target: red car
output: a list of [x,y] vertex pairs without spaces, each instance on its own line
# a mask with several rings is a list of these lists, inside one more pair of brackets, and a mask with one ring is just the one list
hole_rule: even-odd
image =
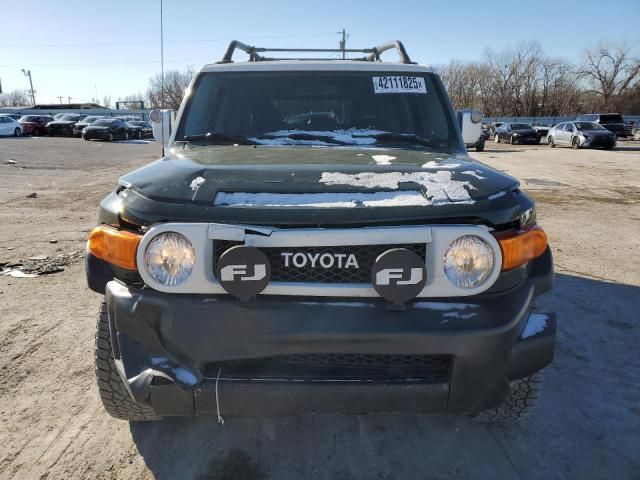
[[21,117],[18,121],[22,126],[24,134],[30,134],[35,136],[47,134],[47,123],[53,121],[53,117],[49,116],[37,115],[26,115]]

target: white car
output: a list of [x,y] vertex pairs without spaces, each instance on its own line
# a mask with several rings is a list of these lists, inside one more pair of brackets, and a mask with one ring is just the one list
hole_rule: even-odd
[[21,136],[23,132],[23,129],[19,122],[11,117],[6,115],[0,115],[0,136]]

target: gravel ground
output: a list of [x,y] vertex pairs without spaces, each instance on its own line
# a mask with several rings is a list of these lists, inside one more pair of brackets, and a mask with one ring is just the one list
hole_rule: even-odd
[[228,419],[223,427],[213,419],[173,419],[147,424],[130,424],[107,417],[99,401],[93,375],[93,334],[100,297],[86,289],[82,262],[75,253],[82,250],[100,198],[114,186],[118,176],[159,156],[157,143],[113,144],[58,138],[0,138],[0,263],[30,265],[49,262],[63,270],[34,278],[0,278],[0,479],[76,478],[125,479],[263,479],[548,478],[640,478],[640,371],[638,313],[640,306],[640,143],[625,142],[612,152],[487,144],[486,152],[471,155],[517,177],[538,202],[539,220],[550,236],[558,271],[556,288],[539,301],[541,309],[556,310],[559,322],[556,361],[547,369],[547,381],[537,414],[514,426],[487,427],[453,415],[340,417],[323,415],[288,418]]

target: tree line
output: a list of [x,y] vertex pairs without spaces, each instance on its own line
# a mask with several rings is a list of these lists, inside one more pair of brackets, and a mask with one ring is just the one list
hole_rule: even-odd
[[640,114],[640,60],[632,55],[633,48],[625,45],[612,46],[602,42],[594,48],[586,50],[580,63],[573,64],[563,59],[546,56],[537,42],[519,44],[518,48],[501,51],[486,50],[481,61],[467,62],[452,60],[449,64],[436,67],[447,89],[455,108],[478,108],[488,117],[509,116],[569,116],[593,112],[617,112],[623,114]]

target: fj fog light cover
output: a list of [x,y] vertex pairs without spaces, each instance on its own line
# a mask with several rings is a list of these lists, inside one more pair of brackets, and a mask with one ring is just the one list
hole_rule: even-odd
[[445,253],[443,261],[445,273],[450,282],[460,288],[467,289],[471,289],[476,288],[482,285],[492,273],[494,265],[494,253],[490,245],[481,238],[475,235],[465,235],[454,240],[450,245]]
[[178,285],[184,282],[191,274],[195,265],[195,251],[192,244],[184,235],[174,232],[161,233],[151,240],[146,249],[144,257],[145,268],[150,275],[158,282],[163,285],[170,286]]

